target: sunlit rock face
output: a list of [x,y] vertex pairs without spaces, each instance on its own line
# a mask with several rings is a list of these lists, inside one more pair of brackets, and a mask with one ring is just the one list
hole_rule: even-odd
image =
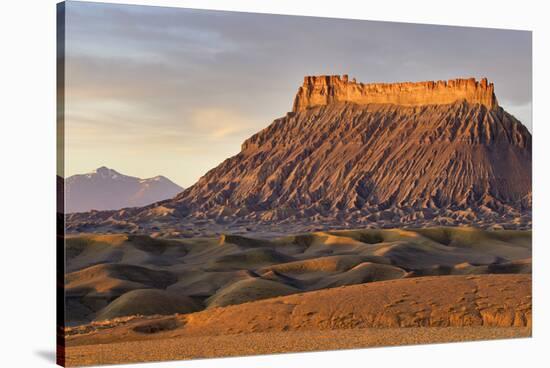
[[299,89],[294,101],[293,112],[302,111],[308,108],[327,105],[336,102],[349,102],[359,104],[393,104],[405,106],[418,106],[440,104],[449,104],[463,99],[472,104],[481,104],[492,110],[498,106],[494,91],[494,86],[484,78],[478,82],[474,78],[466,79],[457,79],[446,81],[407,82],[401,83],[375,83],[369,84],[359,83],[354,80],[350,81],[347,75],[337,76],[305,76],[303,85]]

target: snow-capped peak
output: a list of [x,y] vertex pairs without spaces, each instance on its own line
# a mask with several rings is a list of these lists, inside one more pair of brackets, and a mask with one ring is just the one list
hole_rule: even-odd
[[122,176],[121,174],[116,171],[112,169],[110,169],[104,166],[102,166],[94,171],[93,173],[99,175],[104,178],[111,178],[115,179],[120,176]]

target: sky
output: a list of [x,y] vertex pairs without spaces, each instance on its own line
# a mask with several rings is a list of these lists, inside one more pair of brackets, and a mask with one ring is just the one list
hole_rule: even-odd
[[106,166],[125,174],[144,178],[163,175],[184,187],[191,186],[204,174],[227,158],[238,153],[244,140],[291,110],[294,96],[306,75],[346,74],[362,83],[443,80],[465,77],[486,77],[494,83],[499,104],[531,130],[532,51],[531,32],[504,30],[259,14],[68,1],[66,6],[65,77],[65,176],[89,172],[101,166]]

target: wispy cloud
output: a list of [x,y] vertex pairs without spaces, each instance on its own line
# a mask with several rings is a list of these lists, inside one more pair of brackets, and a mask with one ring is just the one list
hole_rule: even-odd
[[211,108],[199,109],[193,112],[191,116],[191,122],[190,127],[194,130],[203,134],[213,140],[218,140],[226,138],[230,136],[241,135],[245,132],[250,133],[257,129],[257,124],[255,124],[247,117],[236,112],[213,107]]

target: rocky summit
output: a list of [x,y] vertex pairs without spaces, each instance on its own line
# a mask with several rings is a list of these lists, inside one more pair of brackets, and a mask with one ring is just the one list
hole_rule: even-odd
[[370,104],[392,104],[404,106],[416,106],[449,104],[459,100],[465,100],[470,103],[483,105],[490,109],[496,108],[498,104],[494,92],[494,85],[484,78],[479,82],[473,78],[467,79],[458,79],[446,81],[437,81],[394,83],[377,83],[367,84],[359,83],[354,79],[350,82],[347,75],[337,76],[308,76],[304,78],[304,83],[299,89],[294,101],[293,112],[302,111],[311,107],[327,105],[336,102],[349,102],[363,105]]
[[114,211],[98,211],[67,215],[68,231],[118,231],[157,233],[161,236],[186,236],[222,232],[288,233],[341,228],[421,227],[435,225],[471,225],[484,228],[497,227],[524,229],[531,227],[531,134],[521,123],[498,104],[493,85],[486,80],[462,79],[413,83],[363,84],[344,76],[307,76],[298,91],[291,111],[245,141],[240,152],[208,172],[195,184],[171,199],[148,206]]

